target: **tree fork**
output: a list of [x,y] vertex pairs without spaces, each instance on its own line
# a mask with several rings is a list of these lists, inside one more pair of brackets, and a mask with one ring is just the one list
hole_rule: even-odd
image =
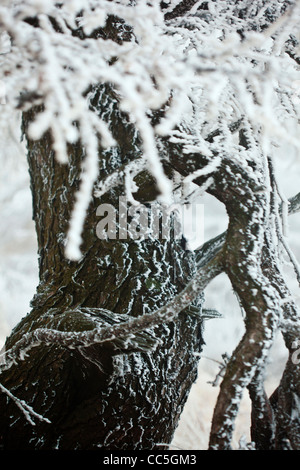
[[[41,344],[28,352],[26,360],[12,366],[1,373],[1,383],[16,399],[8,398],[2,387],[0,397],[1,418],[0,431],[1,441],[4,449],[140,449],[152,449],[161,444],[171,441],[190,388],[197,377],[197,354],[202,350],[201,318],[183,313],[175,322],[171,321],[152,329],[152,336],[159,340],[157,347],[144,352],[139,349],[116,347],[113,342],[72,349],[54,344]],[[63,236],[67,232],[74,196],[80,179],[80,167],[84,154],[80,143],[69,148],[70,164],[63,168],[56,162],[50,134],[46,134],[39,142],[28,141],[28,158],[33,200],[33,215],[36,225],[38,244],[40,283],[32,303],[32,310],[16,327],[6,342],[6,350],[14,346],[21,338],[37,329],[56,329],[62,332],[86,332],[100,324],[96,312],[105,309],[122,316],[136,317],[159,308],[181,291],[195,273],[194,256],[181,247],[180,241],[168,240],[99,240],[96,235],[96,210],[99,200],[92,199],[86,218],[82,247],[83,257],[79,263],[71,262],[65,258]],[[114,131],[128,138],[118,148],[120,166],[124,160],[127,150],[131,147],[134,156],[137,143],[117,111],[114,117]],[[16,404],[18,400],[49,421],[37,420],[34,427]],[[115,204],[121,192],[114,189],[101,200]],[[110,160],[112,155],[99,152],[100,175],[105,159]],[[24,117],[25,127],[33,116],[29,113]],[[149,275],[155,283],[149,288]]]

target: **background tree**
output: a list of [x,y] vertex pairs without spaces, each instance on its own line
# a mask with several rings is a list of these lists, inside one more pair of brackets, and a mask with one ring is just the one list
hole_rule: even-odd
[[[252,401],[252,439],[257,449],[299,449],[299,369],[294,351],[299,337],[299,310],[284,276],[283,263],[288,256],[299,281],[299,268],[286,239],[287,215],[299,210],[299,195],[287,201],[280,191],[274,167],[274,148],[287,142],[299,148],[299,142],[290,130],[299,120],[299,104],[294,98],[293,84],[299,80],[299,2],[248,1],[93,1],[43,2],[28,0],[0,7],[0,27],[11,44],[4,55],[1,73],[6,92],[5,118],[15,108],[22,110],[23,137],[27,139],[28,159],[38,244],[40,281],[31,311],[8,337],[1,367],[1,417],[0,432],[3,448],[66,449],[146,449],[170,442],[197,371],[197,353],[201,352],[203,320],[218,313],[202,308],[204,288],[221,272],[226,272],[245,312],[245,334],[228,362],[214,413],[209,448],[229,450],[235,421],[243,391],[247,387]],[[141,204],[192,204],[195,197],[206,191],[225,204],[229,219],[228,230],[192,252],[183,239],[146,237],[110,240],[97,237],[97,206],[102,202],[117,207],[124,194],[132,208]],[[278,390],[269,398],[264,391],[264,368],[276,331],[281,331],[290,354]]]

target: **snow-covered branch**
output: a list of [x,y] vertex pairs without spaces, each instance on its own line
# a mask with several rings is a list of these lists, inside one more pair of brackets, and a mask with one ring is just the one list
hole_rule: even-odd
[[[222,254],[219,250],[215,256],[210,258],[206,265],[202,266],[197,272],[193,278],[182,291],[173,298],[170,302],[153,313],[145,314],[136,318],[132,318],[125,315],[118,315],[111,312],[111,318],[115,324],[111,326],[98,326],[91,330],[82,332],[70,331],[62,331],[44,328],[39,328],[22,336],[22,338],[10,349],[3,354],[0,366],[0,371],[6,370],[12,366],[16,362],[24,360],[31,349],[35,348],[41,345],[56,345],[70,349],[87,347],[95,344],[112,343],[120,341],[125,349],[127,343],[127,349],[138,346],[139,338],[135,336],[143,331],[147,335],[146,330],[168,322],[176,320],[176,318],[184,309],[188,308],[193,301],[197,299],[212,279],[213,279],[222,272]],[[204,319],[215,317],[215,313],[204,312],[203,317]],[[149,339],[144,338],[145,342],[149,345]],[[98,309],[97,315],[101,315],[101,309]],[[199,314],[199,320],[201,320],[201,311]]]
[[300,210],[300,193],[299,193],[293,197],[289,199],[289,205],[288,210],[289,214],[294,214],[299,212]]
[[[280,141],[285,139],[298,146],[298,140],[281,129],[286,116],[296,116],[298,112],[293,83],[299,79],[299,70],[293,58],[285,53],[286,43],[297,55],[297,36],[299,17],[299,1],[286,6],[291,2],[257,1],[251,6],[246,2],[228,1],[198,2],[194,1],[168,2],[161,12],[160,2],[142,0],[138,2],[97,0],[71,0],[64,2],[28,0],[16,0],[0,7],[0,31],[11,44],[2,57],[0,77],[6,92],[6,104],[2,111],[9,116],[11,108],[28,108],[42,103],[43,107],[29,127],[28,138],[39,139],[47,130],[51,132],[56,157],[62,164],[68,162],[67,145],[80,139],[85,149],[81,186],[75,202],[69,233],[66,237],[66,253],[68,258],[78,260],[81,256],[80,248],[82,231],[85,215],[98,174],[98,147],[96,135],[104,148],[119,145],[111,134],[106,122],[90,108],[88,89],[98,83],[110,83],[119,95],[120,108],[129,115],[141,137],[144,165],[155,177],[162,199],[172,202],[173,184],[164,173],[155,136],[165,135],[185,141],[185,154],[197,151],[210,156],[215,151],[236,153],[236,141],[227,122],[238,122],[245,115],[251,128],[260,128],[261,137],[267,134]],[[151,122],[151,112],[162,108],[168,102],[163,119],[154,127]]]
[[[241,0],[180,1],[74,0],[63,1],[16,0],[0,5],[0,93],[0,100],[5,99],[0,125],[5,126],[12,110],[31,111],[33,118],[25,132],[28,142],[39,141],[45,133],[49,133],[57,161],[63,166],[69,163],[69,147],[79,142],[83,151],[80,188],[76,194],[64,248],[68,260],[82,261],[81,244],[85,217],[92,197],[100,197],[117,186],[123,185],[125,193],[133,203],[133,178],[146,170],[155,178],[160,200],[169,204],[178,201],[174,195],[177,184],[164,169],[168,166],[179,174],[183,190],[178,203],[191,201],[189,188],[194,184],[216,197],[225,205],[229,218],[228,230],[202,246],[196,253],[197,273],[184,289],[163,307],[135,318],[124,316],[122,321],[100,324],[87,331],[63,331],[53,328],[38,328],[24,335],[5,355],[0,371],[5,371],[41,344],[81,349],[96,344],[112,343],[127,348],[145,346],[144,332],[155,326],[172,321],[198,297],[213,278],[223,271],[228,275],[246,313],[245,323],[246,333],[228,362],[212,423],[211,448],[229,448],[234,422],[243,391],[247,386],[260,409],[268,407],[263,395],[261,374],[276,330],[280,328],[294,338],[298,330],[299,313],[294,301],[286,299],[287,291],[281,269],[284,251],[292,262],[299,280],[300,270],[287,241],[287,215],[299,212],[300,194],[288,200],[279,187],[273,163],[276,158],[274,149],[287,143],[299,149],[299,46],[300,2],[284,0]],[[99,171],[102,149],[109,152],[122,147],[122,137],[113,134],[108,109],[101,109],[105,89],[94,104],[94,90],[104,85],[110,87],[114,95],[114,104],[136,131],[140,145],[139,152],[105,172],[103,178]],[[22,412],[33,412],[11,395]],[[291,131],[290,121],[295,124],[296,131]]]
[[50,421],[46,418],[39,414],[34,411],[32,407],[27,404],[24,400],[21,400],[16,397],[5,387],[0,383],[0,391],[8,396],[16,405],[21,411],[24,415],[28,422],[33,426],[35,426],[35,421],[34,423],[33,418],[35,418],[41,421],[45,421],[46,423],[50,423]]

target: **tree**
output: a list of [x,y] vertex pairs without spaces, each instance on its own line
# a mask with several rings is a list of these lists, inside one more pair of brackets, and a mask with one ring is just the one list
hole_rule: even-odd
[[[291,126],[297,126],[300,111],[293,86],[299,79],[299,2],[287,1],[143,1],[70,0],[66,2],[25,0],[0,7],[0,27],[12,45],[3,56],[2,76],[7,98],[5,114],[16,108],[22,110],[22,134],[26,141],[38,246],[40,282],[29,314],[16,326],[6,343],[0,375],[1,440],[4,449],[152,449],[171,440],[191,386],[197,376],[197,363],[203,340],[202,321],[219,314],[203,307],[203,292],[211,280],[225,271],[245,313],[245,334],[227,364],[213,418],[209,449],[230,449],[233,428],[243,391],[248,388],[252,403],[252,440],[257,449],[299,449],[299,370],[296,349],[299,337],[299,309],[284,276],[283,265],[287,256],[300,280],[299,268],[286,238],[287,215],[299,211],[299,194],[288,201],[279,189],[274,163],[276,146],[300,144]],[[227,231],[192,251],[179,225],[177,208],[181,209],[205,191],[224,203],[229,219]],[[264,368],[276,331],[281,331],[290,354],[280,385],[270,398],[264,392]],[[161,216],[168,213],[167,224]]]

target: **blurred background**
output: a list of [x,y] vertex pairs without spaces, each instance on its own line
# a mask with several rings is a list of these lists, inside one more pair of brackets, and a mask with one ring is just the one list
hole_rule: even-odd
[[[0,236],[0,349],[13,327],[30,311],[30,301],[34,295],[38,280],[37,250],[34,225],[32,218],[32,210],[30,187],[25,146],[20,141],[20,134],[18,130],[18,115],[11,117],[10,121],[0,127],[6,131],[1,135],[0,154],[0,209],[1,213]],[[199,377],[192,389],[172,444],[172,449],[198,449],[203,450],[207,448],[211,419],[219,387],[211,384],[218,373],[223,353],[230,355],[244,332],[242,313],[226,275],[221,275],[212,282],[205,293],[205,308],[215,308],[224,315],[222,319],[208,320],[205,325],[204,336],[206,342],[199,365]],[[286,197],[290,197],[299,192],[300,171],[299,156],[294,148],[287,146],[283,149],[278,149],[275,161],[280,185]],[[227,216],[223,205],[208,195],[204,195],[199,201],[204,207],[204,242],[227,228]],[[287,355],[280,335],[275,342],[267,369],[266,387],[269,394],[277,387]],[[240,438],[249,440],[249,422],[250,416],[249,397],[245,395],[242,402],[234,436],[234,447],[238,448]],[[299,235],[300,231],[300,213],[289,217],[289,243],[299,261],[300,259]],[[290,266],[285,266],[290,285],[299,304],[300,292]]]

